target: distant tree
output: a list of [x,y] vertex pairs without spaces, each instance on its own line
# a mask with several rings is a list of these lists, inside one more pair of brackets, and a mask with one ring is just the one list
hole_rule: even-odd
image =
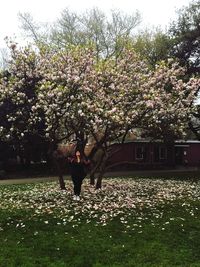
[[189,122],[189,128],[193,133],[196,138],[196,139],[200,141],[200,108],[198,105],[196,112],[193,113],[192,115],[193,115]]
[[63,10],[61,17],[51,27],[50,31],[48,25],[43,26],[36,24],[30,14],[26,13],[24,14],[20,13],[19,17],[22,24],[22,28],[28,36],[32,38],[35,44],[48,42],[49,45],[59,48],[65,48],[72,45],[85,45],[92,44],[95,48],[97,58],[102,57],[106,58],[113,56],[117,56],[126,44],[127,43],[135,28],[141,22],[140,16],[138,12],[133,13],[133,15],[127,15],[115,10],[110,12],[110,18],[107,17],[104,12],[97,8],[95,8],[80,14],[72,12],[68,9]]
[[169,34],[170,34],[174,44],[171,51],[171,55],[179,59],[180,65],[187,67],[187,73],[190,77],[193,73],[195,75],[199,75],[200,71],[200,1],[196,0],[191,2],[188,7],[184,7],[178,11],[178,18],[171,25],[169,30]]
[[47,23],[40,23],[35,21],[31,14],[27,12],[23,13],[19,12],[18,15],[19,20],[21,24],[21,28],[25,37],[26,38],[38,47],[41,47],[42,44],[50,44],[49,38],[50,32],[50,25]]
[[136,12],[131,15],[126,15],[119,11],[110,11],[110,19],[102,11],[97,8],[94,8],[80,15],[71,12],[67,9],[63,11],[61,18],[56,26],[54,30],[54,37],[58,36],[65,46],[69,44],[83,44],[92,43],[95,47],[97,57],[101,56],[105,57],[116,56],[123,48],[135,28],[140,22],[140,16],[138,12]]
[[148,29],[139,32],[133,39],[133,45],[136,52],[137,53],[145,60],[147,60],[148,64],[154,68],[155,68],[156,64],[160,62],[162,60],[167,60],[169,57],[169,55],[172,43],[168,34],[163,32],[163,30],[157,28],[153,30]]
[[[173,47],[171,51],[171,55],[179,59],[180,64],[186,67],[187,71],[187,77],[196,76],[200,78],[199,73],[200,75],[200,0],[190,2],[189,6],[183,8],[178,11],[178,16],[177,20],[172,23],[169,32],[174,43]],[[200,110],[198,102],[196,104],[196,110],[193,114],[189,122],[189,127],[195,135],[200,141]],[[199,90],[197,90],[197,97],[199,94]]]
[[7,68],[9,56],[8,54],[8,50],[5,48],[1,48],[0,51],[0,70],[5,70]]

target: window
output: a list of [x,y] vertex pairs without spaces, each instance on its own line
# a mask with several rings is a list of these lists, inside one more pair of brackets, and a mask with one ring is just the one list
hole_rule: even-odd
[[166,148],[162,146],[160,146],[159,149],[159,159],[162,159],[160,160],[165,159],[166,159]]
[[167,150],[165,146],[164,145],[160,145],[156,144],[154,147],[154,161],[157,162],[162,162],[166,160],[167,158]]
[[144,159],[144,147],[142,146],[137,146],[135,152],[135,158],[137,159],[141,159],[139,160]]

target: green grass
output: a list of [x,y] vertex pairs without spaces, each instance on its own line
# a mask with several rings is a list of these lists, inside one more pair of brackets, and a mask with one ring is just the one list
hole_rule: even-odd
[[[83,201],[74,203],[71,199],[71,187],[68,183],[69,192],[65,193],[58,191],[56,183],[42,183],[22,185],[1,186],[0,191],[0,267],[12,267],[16,266],[23,267],[114,267],[134,267],[150,266],[161,267],[181,266],[195,267],[200,266],[200,184],[196,183],[173,181],[164,181],[140,180],[136,181],[121,179],[117,184],[114,179],[105,181],[107,186],[105,190],[96,194],[85,185]],[[116,203],[117,208],[111,207],[111,201]],[[125,202],[126,195],[130,200]],[[123,180],[123,187],[117,188],[122,184]]]

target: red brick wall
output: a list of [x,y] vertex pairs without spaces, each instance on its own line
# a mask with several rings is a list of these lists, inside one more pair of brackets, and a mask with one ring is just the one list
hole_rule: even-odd
[[186,148],[186,152],[188,154],[184,157],[188,160],[188,165],[193,166],[200,166],[200,144],[198,143],[191,143],[189,147]]

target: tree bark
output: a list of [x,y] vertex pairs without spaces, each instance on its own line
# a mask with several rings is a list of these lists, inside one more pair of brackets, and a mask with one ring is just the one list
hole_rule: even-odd
[[90,185],[95,185],[95,176],[93,172],[91,175],[90,173]]
[[96,187],[95,188],[96,190],[101,189],[102,185],[102,183],[103,173],[101,176],[101,173],[100,173],[97,179]]
[[65,159],[64,156],[61,151],[56,150],[52,151],[54,150],[52,149],[49,154],[55,167],[58,174],[59,182],[61,191],[62,190],[66,190],[66,188],[63,176],[63,172],[65,163]]
[[66,190],[66,188],[63,176],[60,172],[59,177],[59,181],[61,191],[62,190]]
[[96,189],[101,189],[102,185],[102,179],[105,172],[107,159],[108,157],[108,155],[103,154],[106,155],[102,157],[102,161],[100,166],[100,170],[97,180],[96,185]]
[[92,170],[90,174],[90,183],[91,185],[95,185],[95,174],[97,171],[102,162],[102,158],[100,158],[98,162],[96,164]]
[[99,172],[97,180],[95,189],[97,190],[102,188],[102,182],[103,176],[105,172],[105,166],[102,166],[101,171]]
[[56,167],[58,174],[59,182],[61,191],[62,190],[66,190],[65,182],[64,181],[63,174],[62,161],[61,163],[62,159],[58,158],[60,159],[54,159],[54,163]]

